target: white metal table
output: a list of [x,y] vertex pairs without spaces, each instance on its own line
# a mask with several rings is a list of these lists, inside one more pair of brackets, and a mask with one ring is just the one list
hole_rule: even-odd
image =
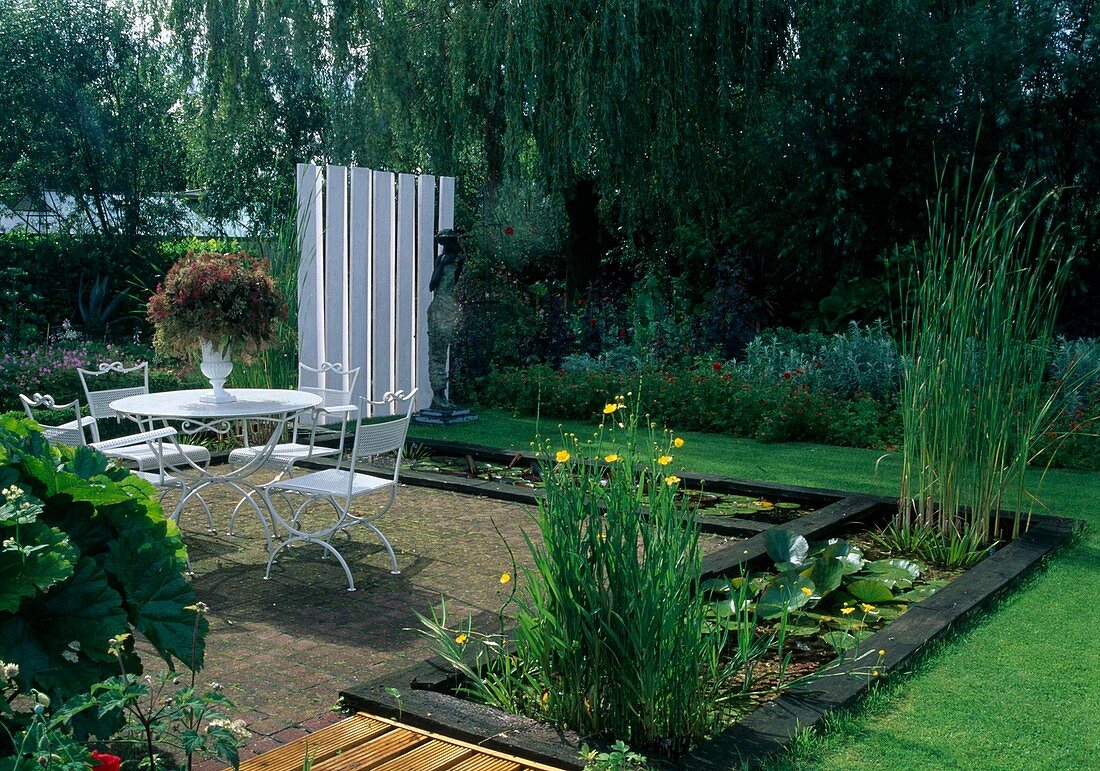
[[259,487],[247,478],[267,462],[279,441],[286,423],[299,413],[320,406],[323,400],[320,395],[289,389],[231,389],[236,401],[216,403],[200,401],[200,397],[210,394],[208,388],[133,395],[111,402],[109,406],[118,413],[132,419],[145,428],[158,424],[165,426],[174,424],[180,434],[191,435],[205,430],[221,435],[229,434],[235,422],[247,420],[268,425],[272,433],[264,446],[253,446],[257,453],[249,461],[222,474],[216,474],[192,461],[181,452],[180,456],[186,462],[173,466],[173,471],[195,471],[195,477],[187,486],[171,516],[177,521],[186,503],[210,485],[221,484],[238,491],[253,508],[261,522],[270,550],[271,536],[267,518],[257,502]]

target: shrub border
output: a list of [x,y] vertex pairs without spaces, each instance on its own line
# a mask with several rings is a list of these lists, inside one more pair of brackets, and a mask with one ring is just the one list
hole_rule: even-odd
[[[757,765],[762,758],[783,749],[799,731],[819,724],[829,711],[848,707],[870,690],[871,678],[854,674],[861,655],[882,649],[886,654],[873,660],[889,672],[913,663],[929,645],[1011,588],[1063,544],[1083,524],[1077,519],[1035,516],[1030,529],[860,644],[849,658],[826,677],[808,685],[797,686],[733,724],[677,761],[675,769],[727,769],[733,764]],[[345,708],[369,712],[427,730],[566,769],[583,769],[579,751],[582,741],[578,735],[448,694],[457,684],[456,672],[441,659],[430,659],[391,675],[340,692]],[[706,482],[713,490],[750,492],[824,503],[822,508],[783,525],[811,539],[835,535],[858,526],[884,521],[897,502],[885,497],[762,483],[714,476],[685,475],[685,480]],[[486,481],[445,479],[444,475],[402,472],[405,483],[528,503],[537,501],[538,492]],[[704,559],[703,578],[720,576],[767,559],[762,531],[710,554]],[[490,460],[511,460],[517,453],[447,441],[422,440],[416,443],[435,449]]]

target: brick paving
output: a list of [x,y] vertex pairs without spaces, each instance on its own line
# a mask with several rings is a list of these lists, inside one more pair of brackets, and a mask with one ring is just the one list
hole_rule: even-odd
[[[318,547],[309,545],[282,552],[269,580],[263,579],[267,551],[256,515],[241,513],[232,536],[225,532],[236,494],[224,490],[205,496],[214,511],[216,532],[207,532],[204,518],[194,509],[185,512],[181,525],[190,556],[198,599],[210,607],[203,682],[219,681],[237,708],[234,717],[244,718],[252,735],[242,753],[243,760],[340,720],[336,696],[341,689],[394,672],[431,654],[427,642],[418,632],[417,611],[426,615],[445,593],[451,623],[472,614],[476,628],[496,629],[498,611],[515,584],[500,584],[501,573],[513,570],[507,547],[494,529],[494,524],[519,560],[527,554],[521,531],[534,532],[533,507],[444,491],[402,485],[393,508],[377,523],[396,549],[401,575],[390,575],[388,555],[369,528],[359,528],[335,541],[352,568],[357,590],[348,593],[342,569]],[[357,510],[366,513],[376,502],[368,495]],[[718,547],[725,540],[708,538],[705,547]],[[208,762],[197,769],[222,768]]]

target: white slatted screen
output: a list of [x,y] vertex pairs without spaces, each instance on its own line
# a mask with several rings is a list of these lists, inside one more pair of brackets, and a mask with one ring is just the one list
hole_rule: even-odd
[[313,164],[297,165],[298,216],[301,260],[298,279],[300,361],[314,367],[324,361],[341,362],[361,369],[356,393],[378,399],[388,390],[419,388],[416,409],[428,407],[433,399],[428,377],[427,310],[431,297],[428,287],[435,253],[434,238],[436,231],[454,226],[454,177],[437,178],[430,175],[395,174],[356,167],[329,166],[324,170]]

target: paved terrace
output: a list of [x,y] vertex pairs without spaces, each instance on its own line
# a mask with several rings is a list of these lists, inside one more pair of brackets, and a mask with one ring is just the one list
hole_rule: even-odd
[[[270,580],[263,580],[266,551],[256,515],[243,510],[232,537],[224,532],[237,494],[219,490],[206,496],[214,512],[217,533],[207,532],[202,514],[189,508],[181,523],[191,559],[197,598],[210,606],[205,669],[199,675],[203,682],[219,681],[253,734],[242,753],[242,761],[342,719],[336,703],[339,690],[394,672],[430,655],[427,642],[417,631],[416,611],[427,615],[445,593],[449,615],[455,622],[473,613],[475,628],[496,629],[498,612],[515,583],[500,584],[501,573],[513,570],[507,548],[493,528],[493,521],[520,561],[527,555],[521,529],[534,532],[533,507],[425,488],[401,486],[395,505],[379,524],[396,550],[402,575],[390,575],[388,555],[369,529],[359,528],[336,542],[351,566],[358,591],[348,592],[341,567],[319,547],[305,546],[281,553]],[[360,500],[356,511],[367,512],[376,502],[369,496]],[[705,548],[716,548],[727,540],[707,535]],[[149,670],[157,668],[155,657],[145,657]],[[216,764],[203,764],[200,769],[222,768]]]

